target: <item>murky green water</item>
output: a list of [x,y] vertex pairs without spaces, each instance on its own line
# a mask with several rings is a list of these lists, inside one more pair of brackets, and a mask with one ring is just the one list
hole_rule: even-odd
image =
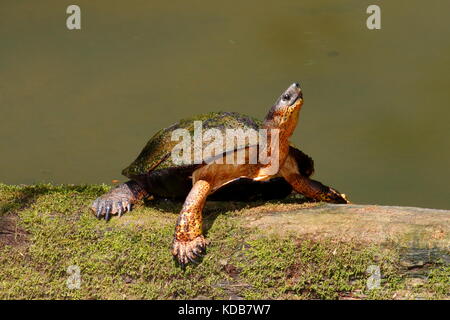
[[[450,32],[450,1],[363,1],[359,0],[295,1],[242,1],[238,2],[184,1],[75,1],[82,9],[82,31],[68,31],[65,25],[66,7],[74,1],[1,0],[0,6],[0,182],[15,184],[40,182],[69,183],[110,183],[112,179],[124,179],[119,173],[137,154],[155,131],[187,116],[210,111],[236,111],[263,118],[272,103],[286,86],[295,80],[302,84],[305,103],[293,141],[314,158],[316,163],[316,178],[347,193],[354,202],[450,208],[450,104]],[[365,25],[367,5],[380,4],[382,11],[382,30],[370,32]]]

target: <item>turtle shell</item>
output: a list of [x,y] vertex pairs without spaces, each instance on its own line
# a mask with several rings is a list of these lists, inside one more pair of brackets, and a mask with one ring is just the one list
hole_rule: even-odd
[[[258,120],[248,116],[232,112],[213,112],[181,120],[169,127],[158,131],[148,142],[136,159],[126,168],[121,172],[125,176],[139,182],[158,196],[181,198],[185,197],[192,186],[191,175],[201,164],[180,164],[174,163],[171,154],[173,149],[180,141],[172,141],[172,133],[178,129],[186,129],[192,138],[194,134],[194,121],[201,121],[203,133],[209,129],[218,129],[225,137],[226,129],[241,129],[245,131],[249,129],[259,130],[262,123]],[[258,182],[248,179],[240,179],[218,190],[218,199],[221,195],[234,194],[246,198],[245,191],[252,190],[252,196],[257,191],[262,194],[275,194],[275,198],[281,198],[290,193],[292,189],[283,178],[275,178],[265,182]],[[291,151],[296,159],[301,173],[306,176],[310,176],[314,172],[312,159],[291,145]],[[203,141],[203,149],[210,143],[210,141]],[[195,152],[191,152],[192,157]],[[238,148],[246,146],[238,146]]]
[[[194,121],[201,121],[203,132],[212,128],[220,130],[224,137],[226,129],[243,129],[244,131],[250,129],[258,130],[261,126],[261,122],[253,118],[236,113],[230,112],[213,112],[186,119],[181,120],[169,127],[158,131],[149,141],[133,163],[123,170],[121,173],[129,178],[135,177],[139,175],[146,174],[154,170],[179,167],[184,165],[174,163],[171,156],[172,150],[180,141],[172,141],[172,133],[178,129],[186,129],[192,138],[194,135]],[[211,141],[203,141],[203,147],[206,147]],[[194,152],[191,152],[192,158],[194,164],[193,157]],[[230,150],[224,150],[225,152]]]

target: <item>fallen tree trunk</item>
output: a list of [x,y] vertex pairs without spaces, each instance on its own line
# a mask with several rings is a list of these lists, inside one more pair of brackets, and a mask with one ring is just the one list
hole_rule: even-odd
[[256,227],[271,232],[281,234],[288,232],[294,232],[299,235],[308,235],[315,239],[332,238],[344,241],[354,241],[383,243],[392,241],[409,246],[416,245],[432,247],[434,246],[450,248],[450,211],[446,210],[428,209],[408,207],[365,205],[342,205],[324,204],[318,206],[283,212],[274,212],[255,217],[248,217],[249,227]]
[[266,233],[281,236],[293,234],[302,237],[319,241],[325,239],[330,239],[334,241],[378,244],[393,248],[402,249],[401,265],[409,269],[433,263],[443,263],[450,266],[450,210],[444,210],[409,207],[369,205],[343,205],[323,204],[314,207],[281,212],[274,211],[260,215],[246,217],[246,225],[250,228],[256,228]]

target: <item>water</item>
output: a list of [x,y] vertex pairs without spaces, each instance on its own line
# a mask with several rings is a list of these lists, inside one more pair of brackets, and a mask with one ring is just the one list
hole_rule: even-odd
[[[258,1],[224,2],[186,1],[94,1],[80,0],[76,2],[82,9],[82,31],[68,31],[65,26],[66,8],[73,1],[25,1],[1,0],[0,8],[0,183],[23,184],[42,182],[65,183],[110,183],[114,179],[126,179],[120,176],[121,169],[131,162],[154,132],[184,117],[210,111],[236,111],[262,118],[278,95],[293,81],[300,81],[306,99],[293,141],[315,159],[317,179],[347,194],[353,202],[450,208],[450,143],[449,139],[450,59],[450,1],[364,1],[358,0],[328,1],[280,1],[269,3]],[[367,5],[379,3],[382,10],[382,30],[369,31],[365,25]]]

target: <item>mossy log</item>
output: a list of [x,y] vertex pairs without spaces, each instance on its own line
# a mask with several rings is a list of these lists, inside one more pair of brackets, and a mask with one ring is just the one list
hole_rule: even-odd
[[267,233],[273,233],[279,236],[291,234],[316,240],[330,239],[334,241],[345,242],[354,242],[372,244],[377,244],[391,248],[395,247],[402,250],[401,265],[411,269],[440,261],[446,264],[450,264],[450,211],[412,207],[368,205],[343,205],[324,204],[316,206],[283,212],[274,212],[254,217],[247,217],[247,226],[257,228]]
[[[47,185],[9,186],[0,184],[0,299],[264,299],[450,299],[450,253],[449,246],[450,211],[416,208],[367,205],[334,205],[319,203],[304,203],[304,199],[294,197],[278,202],[208,202],[204,211],[204,232],[210,242],[206,256],[200,264],[182,270],[173,262],[170,249],[176,219],[182,204],[164,200],[151,200],[137,204],[132,212],[108,222],[97,220],[88,208],[95,198],[109,190],[109,186],[57,186]],[[66,284],[72,275],[69,270],[80,270],[81,285],[74,290]]]

